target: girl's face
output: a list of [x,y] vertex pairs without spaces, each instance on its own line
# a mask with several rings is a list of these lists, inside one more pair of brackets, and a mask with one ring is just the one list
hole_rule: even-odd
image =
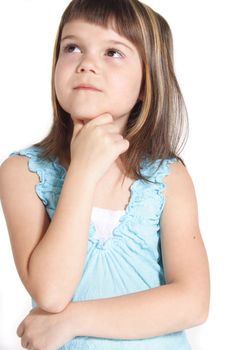
[[[57,63],[55,71],[55,88],[57,97],[60,104],[65,111],[71,115],[72,120],[81,119],[85,123],[97,116],[105,113],[109,113],[122,125],[126,124],[130,111],[138,100],[141,86],[143,66],[137,49],[133,44],[124,37],[121,36],[111,28],[106,29],[98,25],[92,24],[82,20],[73,20],[65,25],[62,32],[59,57]],[[93,90],[81,88],[76,88],[81,84],[92,85],[99,90]]]

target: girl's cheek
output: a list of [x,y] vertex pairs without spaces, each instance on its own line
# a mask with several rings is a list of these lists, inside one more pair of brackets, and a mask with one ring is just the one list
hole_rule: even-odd
[[75,64],[73,63],[78,63],[78,61],[77,56],[73,55],[69,54],[71,55],[65,54],[61,54],[58,59],[58,63],[59,62],[64,65]]
[[71,58],[66,59],[62,58],[58,60],[57,64],[57,68],[60,73],[71,70],[76,68],[78,63],[76,62],[78,61]]

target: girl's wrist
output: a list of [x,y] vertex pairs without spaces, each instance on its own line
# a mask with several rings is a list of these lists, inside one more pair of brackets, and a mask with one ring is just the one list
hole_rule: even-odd
[[86,323],[85,320],[85,316],[83,312],[83,303],[81,302],[70,302],[64,311],[65,315],[65,322],[69,329],[72,337],[73,338],[77,336],[83,336],[85,333],[85,328],[84,328]]
[[71,161],[71,162],[69,166],[68,171],[69,174],[73,174],[76,178],[76,176],[81,176],[83,181],[87,182],[88,183],[94,187],[92,188],[95,188],[97,183],[97,181],[92,171],[87,168],[88,167],[82,166],[75,161]]

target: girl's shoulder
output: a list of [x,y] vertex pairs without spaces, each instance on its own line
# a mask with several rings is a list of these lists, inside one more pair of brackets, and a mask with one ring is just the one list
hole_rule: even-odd
[[[9,158],[5,161],[11,162],[15,162],[12,160],[10,161],[10,159],[18,159],[18,163],[22,162],[19,160],[25,158],[26,156],[29,160],[29,166],[32,167],[33,167],[33,165],[38,167],[40,165],[41,167],[49,164],[49,161],[42,158],[42,149],[39,147],[32,146],[30,147],[29,147],[21,149],[14,151],[9,154]],[[15,157],[18,156],[20,157]],[[16,160],[15,163],[17,162]]]
[[25,157],[27,160],[27,169],[38,174],[41,179],[46,173],[46,177],[53,176],[60,177],[65,174],[65,169],[59,165],[58,158],[55,157],[45,158],[42,155],[42,148],[34,146],[29,147],[14,151],[9,154],[9,158],[5,161],[19,166],[25,164]]
[[[14,176],[19,179],[23,177],[23,175],[33,177],[32,173],[36,173],[42,181],[43,174],[48,170],[49,166],[49,162],[41,158],[41,149],[37,147],[30,147],[14,151],[9,154],[8,158],[5,159],[1,166],[1,172],[5,178],[8,176],[11,178]],[[36,179],[35,175],[33,179]]]
[[157,183],[162,183],[166,180],[165,179],[169,175],[175,176],[172,174],[184,171],[185,166],[182,163],[178,158],[174,157],[173,158],[159,159],[158,159],[154,161],[150,161],[146,158],[142,163],[142,174],[149,178],[149,180],[154,182]]
[[175,160],[169,163],[169,165],[168,176],[164,178],[164,183],[165,183],[167,187],[168,185],[171,187],[178,188],[178,185],[183,188],[185,185],[189,185],[189,186],[193,185],[191,176],[188,169],[186,165],[185,165],[178,159]]
[[[23,171],[28,172],[28,170],[30,170],[37,173],[37,169],[42,168],[46,165],[47,162],[42,160],[41,155],[41,149],[39,148],[33,147],[29,147],[27,148],[26,148],[11,152],[8,157],[3,162],[1,166],[1,172],[12,172]],[[36,171],[33,171],[34,168]]]
[[10,181],[14,179],[14,177],[16,177],[20,175],[25,175],[28,173],[27,168],[28,158],[22,156],[27,156],[31,158],[34,152],[34,159],[36,155],[36,150],[30,149],[32,148],[26,148],[28,149],[24,149],[17,151],[15,151],[9,154],[8,158],[7,158],[2,162],[0,170],[0,177],[5,179],[3,180],[7,182],[7,178]]
[[[19,177],[25,178],[27,174],[27,158],[23,157],[12,157],[10,153],[9,157],[4,160],[1,165],[0,170],[0,179],[1,187],[9,184],[10,186],[11,182],[17,182],[18,179],[19,181]],[[36,180],[36,176],[34,179]]]
[[165,176],[163,180],[163,187],[165,199],[165,208],[166,216],[171,222],[171,217],[175,211],[179,211],[180,213],[184,213],[189,209],[196,218],[197,220],[197,210],[198,212],[197,203],[197,198],[194,184],[192,178],[186,165],[184,165],[181,161],[177,159],[177,161],[172,162],[169,167],[169,171],[166,174],[170,176]]
[[161,160],[159,159],[153,162],[148,163],[144,163],[142,174],[143,173],[153,184],[154,187],[155,185],[156,193],[160,193],[163,204],[167,203],[173,203],[172,207],[174,207],[174,200],[183,197],[183,206],[187,200],[195,205],[196,197],[195,190],[193,182],[186,165],[184,165],[180,159],[176,157],[164,159],[161,163]]
[[66,170],[59,166],[57,158],[51,159],[51,160],[42,158],[41,155],[42,151],[41,148],[32,146],[27,148],[21,149],[10,153],[8,158],[2,163],[0,171],[0,183],[3,188],[3,186],[10,188],[17,186],[21,186],[25,183],[30,184],[30,188],[37,193],[38,197],[42,200],[43,204],[47,206],[51,200],[50,195],[51,191],[54,195],[59,194],[63,183]]

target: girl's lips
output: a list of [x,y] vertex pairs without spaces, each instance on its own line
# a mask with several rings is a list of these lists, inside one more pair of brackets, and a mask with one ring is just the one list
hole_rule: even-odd
[[75,88],[77,90],[78,89],[90,90],[97,91],[101,91],[97,89],[92,87],[79,87]]
[[102,91],[95,86],[91,84],[85,83],[80,83],[79,85],[74,88],[76,89],[80,89],[89,90],[98,91]]

